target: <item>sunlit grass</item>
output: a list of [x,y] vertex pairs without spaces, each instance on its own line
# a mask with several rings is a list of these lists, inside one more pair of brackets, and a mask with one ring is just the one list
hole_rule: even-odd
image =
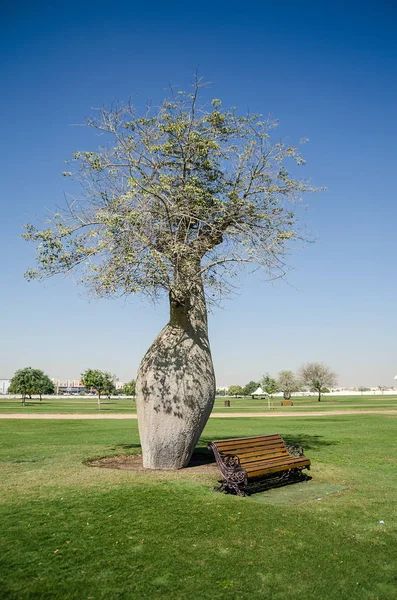
[[[292,397],[293,406],[281,406],[282,398],[276,396],[273,400],[273,410],[285,412],[291,411],[295,412],[311,410],[324,411],[347,409],[353,409],[357,410],[364,409],[397,409],[397,395],[380,395],[369,396],[324,396],[321,402],[318,402],[316,397]],[[36,397],[26,400],[26,406],[23,406],[20,398],[0,397],[0,413],[74,413],[89,414],[98,412],[98,406],[96,397],[46,397],[41,401]],[[230,398],[216,397],[214,412],[265,412],[269,410],[267,400],[247,398]],[[109,399],[101,398],[101,410],[103,414],[115,413],[136,414],[136,404],[134,398],[121,397]],[[231,407],[225,407],[225,400],[230,401]]]
[[397,448],[396,417],[383,415],[327,416],[321,418],[213,419],[208,423],[199,445],[204,448],[210,439],[280,432],[285,438],[301,442],[312,461],[313,482],[340,483],[349,487],[345,492],[293,506],[261,505],[248,498],[240,498],[212,493],[214,477],[202,474],[198,477],[89,468],[82,463],[91,457],[140,452],[137,423],[131,420],[111,421],[30,421],[12,420],[0,421],[0,532],[0,581],[1,599],[49,598],[145,598],[186,599],[261,598],[291,600],[386,600],[397,598],[397,522],[395,457]]

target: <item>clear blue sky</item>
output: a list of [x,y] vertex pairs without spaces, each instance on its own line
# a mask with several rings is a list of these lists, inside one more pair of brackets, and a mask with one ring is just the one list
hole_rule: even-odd
[[282,123],[278,134],[295,143],[307,136],[305,173],[317,184],[327,186],[329,192],[311,196],[305,222],[319,240],[290,257],[294,269],[287,283],[267,284],[256,278],[246,278],[238,295],[210,316],[210,331],[218,385],[240,384],[283,369],[296,369],[305,361],[322,360],[338,373],[341,385],[392,385],[397,370],[396,281],[397,218],[396,189],[397,8],[394,2],[201,2],[196,4],[155,2],[73,3],[19,2],[1,9],[1,131],[2,201],[0,247],[1,265],[0,377],[11,376],[17,368],[29,365],[44,369],[51,377],[72,378],[88,367],[110,370],[124,380],[134,377],[140,359],[167,318],[167,306],[151,306],[136,298],[120,301],[87,301],[82,290],[68,280],[52,280],[42,284],[24,282],[23,271],[33,264],[33,247],[20,240],[21,224],[62,203],[68,182],[60,175],[71,152],[96,142],[83,128],[70,127],[91,113],[91,108],[133,96],[137,107],[143,107],[147,99],[160,100],[169,81],[185,89],[196,66],[212,85],[211,93],[228,105],[276,115]]

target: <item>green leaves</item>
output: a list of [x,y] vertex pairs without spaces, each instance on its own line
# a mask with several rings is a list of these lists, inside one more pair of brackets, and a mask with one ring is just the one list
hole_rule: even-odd
[[[199,99],[204,83],[197,77],[192,92],[174,92],[156,109],[149,108],[140,116],[130,104],[114,105],[110,110],[100,109],[96,118],[87,119],[87,125],[100,135],[103,146],[96,151],[79,150],[71,157],[77,168],[76,172],[64,171],[64,177],[74,177],[81,185],[81,196],[67,200],[65,210],[56,212],[44,228],[27,223],[23,237],[37,246],[37,269],[29,269],[26,274],[27,279],[79,272],[81,282],[97,295],[144,293],[155,299],[163,291],[175,291],[182,283],[175,276],[182,263],[202,264],[195,276],[203,277],[207,287],[223,293],[241,265],[251,262],[262,268],[272,277],[285,273],[284,256],[294,241],[304,239],[296,224],[296,218],[291,206],[304,194],[316,189],[305,181],[292,176],[287,168],[288,160],[301,165],[305,162],[294,146],[271,141],[271,133],[278,121],[255,114],[239,115],[236,108],[224,109],[220,99],[214,97],[210,107]],[[186,282],[187,288],[194,282]]]
[[102,394],[111,394],[115,389],[114,380],[115,382],[115,376],[108,372],[106,372],[96,369],[88,369],[83,373],[81,375],[81,380],[86,389],[92,389],[96,390],[99,396]]
[[40,395],[45,394],[54,394],[54,387],[53,383],[47,375],[45,375],[43,371],[29,367],[17,371],[11,380],[9,391],[12,393],[21,394],[23,398],[36,394]]

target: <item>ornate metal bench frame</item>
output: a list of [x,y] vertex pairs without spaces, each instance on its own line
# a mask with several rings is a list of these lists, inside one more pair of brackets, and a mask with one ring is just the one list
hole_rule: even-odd
[[[229,493],[234,493],[239,496],[245,496],[249,494],[247,489],[249,477],[247,471],[241,466],[239,456],[235,454],[228,454],[220,452],[213,441],[207,447],[213,451],[217,465],[224,479],[219,481],[221,485],[214,488],[213,491]],[[278,484],[296,481],[302,478],[302,470],[305,468],[310,470],[310,465],[306,466],[296,467],[278,472],[274,474],[260,476],[257,478],[251,478],[251,482],[257,479],[265,480],[271,484]],[[304,448],[298,444],[287,445],[284,441],[284,445],[291,457],[299,457],[304,456]]]

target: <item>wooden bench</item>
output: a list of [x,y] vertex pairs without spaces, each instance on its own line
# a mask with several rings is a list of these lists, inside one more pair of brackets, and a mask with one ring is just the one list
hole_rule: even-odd
[[281,406],[293,406],[293,402],[289,400],[283,400],[285,401],[281,401]]
[[293,481],[302,477],[302,469],[310,469],[310,460],[304,456],[304,449],[298,445],[287,445],[279,434],[272,434],[242,438],[218,440],[211,442],[208,446],[213,452],[220,471],[224,479],[219,487],[214,488],[214,491],[224,491],[228,493],[235,493],[240,496],[245,496],[247,492],[247,486],[251,483],[257,482],[262,478]]

